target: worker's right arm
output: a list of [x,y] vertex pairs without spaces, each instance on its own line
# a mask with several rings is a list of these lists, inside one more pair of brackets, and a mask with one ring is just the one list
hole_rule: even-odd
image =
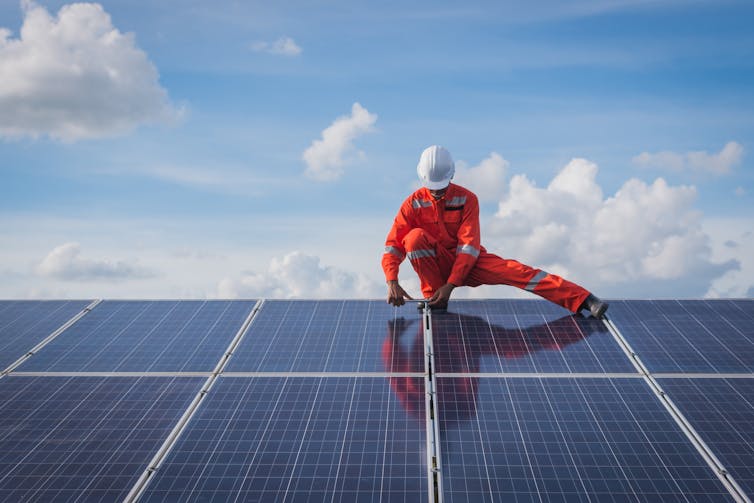
[[388,295],[387,302],[395,306],[400,306],[405,304],[405,298],[412,299],[399,284],[397,280],[392,280],[387,282],[388,288]]
[[386,239],[384,253],[382,259],[382,266],[386,279],[388,287],[388,295],[387,302],[395,306],[399,306],[405,303],[404,298],[412,299],[398,283],[398,273],[400,265],[405,258],[405,250],[402,243],[407,233],[412,229],[411,216],[411,208],[408,198],[401,206]]
[[412,223],[410,202],[407,199],[401,206],[386,239],[384,252],[382,258],[382,266],[387,282],[397,280],[400,265],[405,258],[406,253],[402,243],[406,235],[413,227]]

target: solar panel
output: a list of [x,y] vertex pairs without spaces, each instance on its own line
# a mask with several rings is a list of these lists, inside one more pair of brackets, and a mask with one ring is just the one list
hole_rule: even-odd
[[254,306],[255,301],[104,301],[19,367],[19,371],[34,372],[133,371],[142,372],[173,371],[212,371]]
[[11,377],[0,378],[0,501],[122,501],[201,386],[202,378],[64,377]]
[[0,371],[6,368],[32,349],[43,340],[90,304],[90,301],[0,301]]
[[[381,301],[264,301],[236,348],[231,343],[256,304],[252,301],[103,301],[0,381],[0,500],[121,500],[128,495],[141,495],[140,501],[356,501],[425,501],[435,493],[434,476],[446,501],[593,501],[646,500],[723,501],[732,498],[726,487],[632,363],[605,323],[538,300],[453,301],[448,313],[432,313],[432,353],[426,351],[423,318],[413,305],[395,308]],[[608,315],[712,451],[746,491],[754,492],[754,404],[753,301],[615,301]],[[31,341],[33,332],[48,335],[85,307],[69,304],[0,302],[0,332]],[[231,358],[218,377],[190,378],[170,374],[214,370],[230,349]],[[431,469],[435,433],[440,439],[439,475]],[[84,377],[80,372],[106,372],[109,377]],[[696,372],[726,373],[714,380]],[[62,308],[77,311],[63,317]]]
[[447,313],[433,314],[432,323],[436,368],[438,373],[490,373],[513,372],[542,373],[636,373],[635,369],[600,320],[573,314],[553,304],[529,300],[497,300],[493,301],[454,301]]
[[754,302],[721,300],[713,301],[690,300],[680,301],[671,300],[667,301],[621,301],[612,303],[609,314],[610,318],[644,363],[651,372],[717,373],[754,372]]
[[443,481],[445,501],[629,501],[644,500],[667,501],[731,501],[727,491],[641,379],[575,378],[484,378],[439,377],[438,396],[441,431]]
[[660,384],[725,467],[748,494],[754,495],[754,377],[729,379],[685,379],[679,378],[658,380]]
[[422,332],[420,320],[414,305],[397,309],[381,301],[268,301],[264,304],[225,370],[232,372],[424,372],[423,344],[415,342]]
[[278,377],[221,377],[148,487],[142,501],[426,501],[427,494],[424,419],[408,415],[396,399],[385,377],[330,377],[326,378]]

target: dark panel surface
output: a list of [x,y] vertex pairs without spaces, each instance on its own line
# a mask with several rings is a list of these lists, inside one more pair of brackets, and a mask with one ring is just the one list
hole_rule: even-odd
[[137,371],[141,372],[172,371],[209,371],[213,370],[254,306],[255,301],[104,301],[89,313],[18,368],[19,371]]
[[754,373],[754,300],[664,300],[660,301],[617,301],[612,303],[608,315],[651,372],[722,373]]
[[48,336],[84,309],[91,301],[78,301],[0,301],[0,370],[3,370],[29,351]]
[[432,325],[436,369],[438,373],[489,373],[510,372],[563,373],[582,372],[586,373],[623,372],[636,373],[635,369],[601,321],[590,317],[575,315],[549,302],[536,300],[502,300],[462,301],[452,302],[447,313],[433,314]]
[[735,379],[658,379],[659,383],[722,463],[749,496],[754,498],[754,378],[737,378]]
[[364,377],[316,378],[238,378],[226,377],[219,380],[149,485],[142,501],[401,501],[422,502],[427,500],[424,418],[408,414],[396,399],[387,378]]
[[0,501],[122,501],[201,387],[202,378],[50,377],[11,377],[0,378]]
[[235,352],[226,369],[230,372],[424,372],[423,343],[420,316],[413,304],[396,309],[382,301],[265,301],[247,335]]
[[729,494],[641,379],[503,378],[441,378],[438,387],[444,493],[447,501],[728,501]]

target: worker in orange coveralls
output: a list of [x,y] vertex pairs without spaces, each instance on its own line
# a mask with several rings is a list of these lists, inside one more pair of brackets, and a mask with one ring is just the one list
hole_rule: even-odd
[[406,298],[412,299],[398,283],[399,266],[407,255],[420,280],[422,292],[430,307],[437,310],[446,309],[453,289],[460,286],[477,286],[485,284],[506,284],[530,291],[575,313],[587,309],[595,318],[601,318],[609,305],[582,287],[557,276],[510,259],[505,259],[487,252],[480,242],[479,207],[476,195],[464,187],[450,183],[456,169],[448,149],[433,144],[422,152],[416,171],[424,185],[403,202],[387,237],[382,263],[388,286],[388,303],[397,306],[403,305]]

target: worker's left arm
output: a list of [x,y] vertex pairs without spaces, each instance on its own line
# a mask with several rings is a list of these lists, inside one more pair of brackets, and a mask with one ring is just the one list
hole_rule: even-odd
[[479,206],[477,197],[473,193],[468,193],[463,210],[462,219],[457,234],[457,241],[456,258],[447,283],[457,286],[464,285],[467,276],[475,264],[480,253],[481,247],[480,241]]

